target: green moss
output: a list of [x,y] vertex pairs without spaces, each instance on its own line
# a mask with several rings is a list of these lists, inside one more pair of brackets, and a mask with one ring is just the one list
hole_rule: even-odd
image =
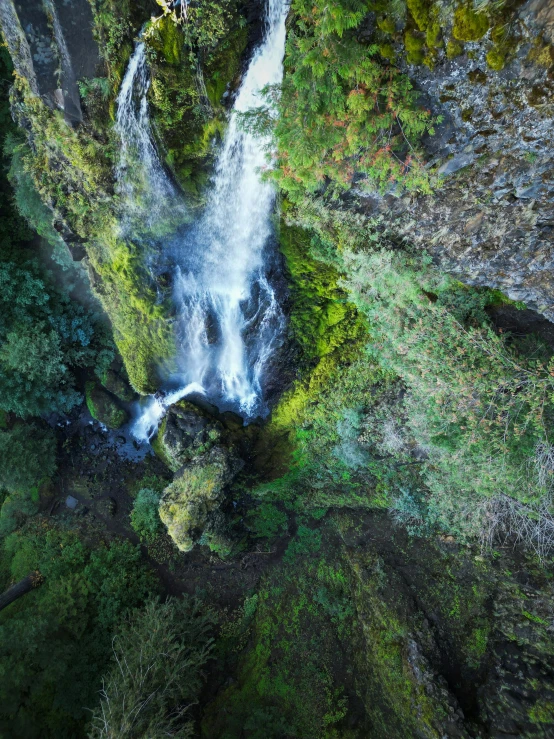
[[544,698],[538,700],[530,710],[529,713],[529,717],[533,722],[543,724],[554,724],[554,702]]
[[[150,92],[153,118],[164,145],[165,161],[172,169],[192,204],[200,204],[203,191],[207,183],[214,150],[212,141],[222,137],[227,121],[226,111],[222,104],[222,96],[230,82],[239,74],[241,61],[247,42],[247,28],[240,23],[236,24],[219,40],[212,40],[213,46],[203,37],[207,47],[199,50],[190,46],[189,28],[175,23],[170,14],[150,23],[144,35],[145,42],[152,54],[152,79]],[[206,92],[203,96],[199,76]],[[225,23],[230,23],[230,17],[225,16]],[[191,62],[197,56],[198,62]],[[219,27],[217,33],[223,33]]]
[[482,38],[489,28],[489,21],[487,15],[483,13],[476,13],[469,4],[462,4],[456,10],[454,16],[454,23],[452,32],[455,39],[462,41],[476,41]]
[[416,65],[420,65],[424,63],[425,58],[425,54],[421,51],[411,51],[407,53],[406,59],[409,64]]
[[457,41],[453,40],[448,40],[446,48],[446,54],[448,59],[452,59],[458,57],[464,52],[464,48],[463,44]]
[[146,32],[149,46],[155,50],[169,65],[180,65],[183,59],[184,41],[182,30],[172,19],[170,15],[164,15],[150,22]]
[[205,81],[208,97],[213,106],[218,107],[221,103],[222,97],[228,85],[239,74],[241,60],[247,45],[248,31],[246,26],[238,26],[226,39],[225,44],[207,67],[205,77]]
[[423,49],[425,42],[423,37],[411,31],[406,31],[404,38],[405,46],[407,53],[407,62],[410,64],[418,65],[423,63],[425,56]]
[[287,531],[288,525],[288,518],[286,513],[270,502],[262,502],[261,504],[252,509],[249,513],[247,521],[247,526],[251,530],[254,537],[271,539],[282,535]]
[[389,16],[385,16],[378,19],[377,22],[378,27],[385,33],[392,35],[396,32],[396,25],[392,17]]
[[404,37],[405,47],[408,53],[413,52],[418,52],[422,50],[425,44],[424,38],[420,35],[411,31],[407,31]]
[[424,31],[427,29],[429,22],[429,12],[431,3],[427,0],[407,0],[407,6],[419,30]]
[[438,22],[435,21],[428,25],[426,32],[426,44],[430,49],[435,48],[441,48],[443,44],[442,41],[442,33],[440,25]]
[[379,46],[379,52],[382,57],[389,60],[393,60],[395,57],[395,52],[394,47],[390,44],[383,44]]
[[425,55],[423,60],[423,64],[429,68],[431,70],[435,67],[436,58],[432,53],[428,53],[430,54]]
[[168,318],[167,305],[161,304],[146,267],[147,247],[122,239],[119,233],[118,205],[110,192],[113,185],[113,161],[116,155],[111,142],[105,143],[92,136],[86,127],[72,128],[66,124],[61,113],[50,109],[37,97],[32,94],[25,80],[17,78],[14,91],[20,123],[32,140],[32,149],[25,144],[16,145],[14,155],[18,156],[23,167],[31,176],[34,186],[42,199],[52,210],[52,219],[77,234],[86,246],[92,277],[92,284],[112,323],[114,338],[126,366],[131,384],[138,392],[152,392],[159,384],[158,370],[161,365],[168,364],[175,353],[174,335]]
[[171,470],[175,472],[177,468],[171,456],[166,449],[163,440],[164,435],[167,423],[167,415],[162,420],[155,438],[151,441],[151,445],[157,457]]
[[129,402],[136,398],[136,395],[125,379],[119,374],[112,369],[108,369],[101,379],[102,381],[102,385],[111,393],[116,396],[121,400],[125,402]]
[[506,63],[506,51],[501,47],[497,46],[493,46],[488,52],[486,56],[487,65],[491,69],[495,71],[501,71],[504,67]]
[[129,417],[126,411],[118,406],[114,399],[104,390],[100,384],[94,381],[87,381],[85,388],[86,403],[91,416],[109,428],[114,429],[120,428],[128,419]]
[[207,522],[209,514],[218,507],[225,487],[233,477],[234,471],[233,464],[227,451],[221,447],[215,447],[186,467],[181,472],[165,490],[159,505],[160,518],[167,528],[169,534],[180,551],[190,551],[199,539]]

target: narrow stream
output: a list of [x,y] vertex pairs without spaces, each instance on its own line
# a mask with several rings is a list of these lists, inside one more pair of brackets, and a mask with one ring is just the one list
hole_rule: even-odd
[[[283,341],[285,320],[268,275],[274,255],[272,220],[275,198],[274,186],[260,180],[260,170],[266,166],[266,141],[240,128],[237,114],[261,104],[260,92],[266,85],[278,83],[282,79],[285,38],[286,0],[267,0],[264,39],[251,60],[235,100],[225,137],[218,157],[206,207],[198,220],[187,227],[171,243],[172,257],[176,263],[173,286],[177,317],[177,371],[157,394],[142,402],[132,428],[133,435],[140,440],[147,440],[154,434],[168,406],[187,395],[200,394],[221,409],[233,409],[247,419],[267,413],[264,395],[264,379],[270,360]],[[122,140],[121,157],[117,172],[120,192],[128,202],[129,221],[121,228],[129,228],[134,216],[141,212],[151,228],[157,220],[168,220],[167,206],[185,208],[161,163],[152,136],[148,112],[147,95],[149,80],[144,44],[139,42],[130,61],[119,95],[116,128]]]

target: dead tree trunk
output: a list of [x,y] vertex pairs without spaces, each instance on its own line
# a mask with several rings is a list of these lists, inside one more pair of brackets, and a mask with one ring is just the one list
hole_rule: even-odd
[[22,596],[29,592],[33,589],[41,585],[44,579],[40,572],[36,571],[31,573],[26,577],[13,585],[1,594],[0,595],[0,611]]

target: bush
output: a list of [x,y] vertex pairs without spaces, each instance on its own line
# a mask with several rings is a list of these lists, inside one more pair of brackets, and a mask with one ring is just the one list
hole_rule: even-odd
[[153,541],[159,533],[162,528],[158,510],[160,497],[159,493],[149,488],[144,488],[139,491],[133,504],[133,508],[131,514],[131,525],[133,529],[139,536],[141,540],[149,543]]

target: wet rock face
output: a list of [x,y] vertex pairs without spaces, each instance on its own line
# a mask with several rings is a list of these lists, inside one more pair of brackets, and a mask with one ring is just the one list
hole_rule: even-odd
[[511,25],[511,48],[506,65],[501,71],[493,71],[486,60],[493,43],[490,30],[481,41],[466,43],[465,54],[449,61],[442,51],[433,69],[409,66],[406,70],[435,114],[444,116],[434,135],[425,142],[430,165],[435,166],[442,177],[433,197],[418,198],[386,196],[383,200],[371,199],[366,200],[368,212],[380,211],[401,237],[430,252],[441,267],[471,285],[497,287],[513,299],[521,301],[554,321],[554,216],[554,49],[551,38],[554,31],[554,2],[550,0],[531,0],[517,11]]
[[37,94],[51,107],[63,110],[66,120],[72,124],[83,121],[77,80],[84,78],[92,78],[98,75],[100,60],[98,48],[93,35],[93,22],[92,11],[88,0],[3,0],[0,4],[0,23],[17,72],[28,80],[32,91]]
[[223,498],[226,487],[242,467],[242,462],[226,447],[216,446],[184,467],[176,475],[174,480],[165,490],[161,500],[159,510],[161,519],[179,550],[185,552],[190,551],[201,536],[211,513],[217,510]]

